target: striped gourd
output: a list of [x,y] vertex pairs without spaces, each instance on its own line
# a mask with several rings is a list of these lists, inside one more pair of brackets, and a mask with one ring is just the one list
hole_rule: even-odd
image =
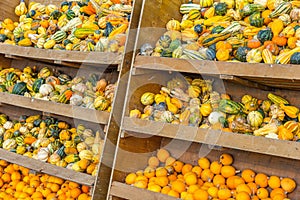
[[240,104],[234,101],[227,99],[221,99],[219,103],[219,110],[222,112],[229,114],[237,114],[241,111],[242,107]]
[[180,9],[180,13],[183,14],[188,14],[190,10],[194,9],[199,10],[200,10],[200,5],[198,4],[189,3],[187,4],[181,4]]
[[285,99],[279,96],[272,93],[269,93],[267,96],[269,100],[270,100],[274,103],[279,105],[282,104],[289,104],[289,102]]
[[292,4],[289,2],[283,2],[281,3],[276,7],[274,11],[270,13],[269,17],[272,18],[278,17],[279,16],[283,14],[289,13],[292,9]]
[[66,32],[60,30],[58,31],[53,35],[52,35],[51,39],[55,40],[57,44],[58,43],[59,43],[63,41],[67,36]]
[[201,12],[200,11],[196,9],[191,9],[193,10],[190,10],[188,14],[188,18],[186,19],[191,20],[195,20],[200,18],[201,16]]
[[185,49],[183,49],[183,54],[187,56],[188,56],[189,59],[204,60],[205,58],[197,51]]
[[68,89],[64,91],[59,97],[58,102],[63,103],[67,103],[70,99],[73,93],[70,89]]
[[200,2],[199,3],[202,8],[205,7],[209,7],[213,5],[213,0],[200,0]]

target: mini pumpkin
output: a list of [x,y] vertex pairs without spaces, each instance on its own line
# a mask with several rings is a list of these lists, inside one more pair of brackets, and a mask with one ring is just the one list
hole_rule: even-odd
[[257,48],[261,46],[261,42],[257,39],[252,39],[247,42],[247,47],[251,48],[252,49]]
[[285,46],[287,43],[287,38],[283,36],[274,36],[272,39],[273,42],[279,46]]

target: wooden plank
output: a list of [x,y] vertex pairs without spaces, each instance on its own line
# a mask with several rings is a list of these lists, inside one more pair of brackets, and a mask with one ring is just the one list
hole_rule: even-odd
[[246,77],[269,78],[275,79],[277,78],[281,79],[296,80],[300,80],[300,70],[298,70],[299,66],[297,65],[286,65],[272,64],[274,65],[259,63],[260,64],[246,63],[241,63],[212,61],[202,60],[203,61],[195,60],[180,59],[159,57],[143,56],[136,56],[135,60],[134,67],[139,68],[158,70],[169,71],[177,71],[182,72],[202,74],[221,75],[221,74]]
[[230,75],[226,75],[222,74],[220,76],[221,79],[226,80],[242,85],[254,88],[259,88],[257,89],[272,91],[273,89],[267,86],[251,81],[240,78],[235,76]]
[[160,193],[153,192],[145,189],[141,189],[136,187],[115,181],[114,181],[111,188],[110,193],[111,196],[120,197],[124,199],[133,200],[139,200],[143,199],[152,200],[171,200],[178,199],[173,197]]
[[60,167],[31,158],[24,156],[11,152],[5,150],[0,148],[0,159],[2,159],[12,163],[16,163],[17,164],[36,171],[42,173],[44,173],[59,177],[63,179],[73,181],[82,184],[91,186],[93,185],[95,181],[95,177],[92,176],[87,174],[78,172],[68,169]]
[[14,56],[18,56],[27,58],[31,58],[45,60],[52,60],[56,62],[64,62],[62,61],[69,62],[82,63],[103,64],[119,64],[122,58],[122,54],[111,53],[95,52],[87,52],[60,50],[43,49],[28,47],[24,47],[11,45],[0,43],[0,53],[9,55]]
[[135,137],[139,137],[137,133],[144,133],[144,134],[160,136],[170,138],[174,138],[187,141],[198,142],[207,144],[243,150],[252,152],[263,153],[269,155],[277,156],[294,159],[296,160],[300,160],[300,142],[279,140],[262,137],[243,134],[232,133],[224,132],[220,130],[202,129],[195,127],[171,124],[152,121],[143,120],[134,118],[124,117],[124,121],[122,129],[131,132]]
[[64,116],[83,120],[91,122],[103,124],[107,124],[108,122],[110,113],[108,112],[85,108],[77,106],[73,106],[68,104],[57,103],[38,99],[30,98],[22,96],[10,94],[1,92],[0,95],[0,102],[7,104],[21,107],[55,114]]

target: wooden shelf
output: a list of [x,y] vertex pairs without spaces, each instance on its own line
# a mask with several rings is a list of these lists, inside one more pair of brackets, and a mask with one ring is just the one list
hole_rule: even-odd
[[[170,138],[174,138],[189,141],[202,143],[211,145],[212,148],[217,147],[224,147],[237,149],[247,151],[282,157],[298,160],[300,160],[300,144],[299,142],[271,139],[263,137],[241,134],[225,132],[219,130],[203,129],[195,127],[158,122],[138,119],[136,118],[124,117],[122,129],[130,134],[132,134],[136,137],[139,137],[139,134],[143,134],[159,136]],[[141,135],[140,135],[140,137],[146,137]]]
[[145,189],[141,189],[127,184],[115,181],[113,181],[111,186],[110,193],[111,196],[116,197],[121,197],[122,199],[135,200],[145,199],[150,200],[171,200],[178,199],[173,197],[160,193],[153,192]]
[[11,45],[0,43],[0,54],[4,54],[8,57],[21,57],[35,59],[35,60],[52,61],[57,64],[61,64],[65,62],[68,63],[80,63],[100,65],[101,64],[107,65],[116,64],[120,64],[122,59],[122,54],[113,53],[95,52],[86,52],[74,51],[60,50],[42,49],[30,47],[24,47]]
[[247,81],[253,82],[252,85],[259,84],[264,87],[265,86],[275,87],[289,89],[300,90],[300,70],[298,70],[299,66],[297,65],[292,65],[266,64],[260,63],[256,64],[252,63],[230,62],[211,61],[203,60],[193,60],[170,58],[159,57],[145,56],[136,56],[134,66],[134,74],[145,73],[150,70],[157,70],[175,72],[182,72],[200,74],[203,76],[207,75],[220,77],[222,79],[226,75],[238,77]]
[[94,109],[90,109],[77,106],[71,106],[73,105],[59,103],[43,100],[37,99],[11,94],[1,92],[0,95],[0,102],[2,103],[16,106],[26,108],[40,111],[64,116],[83,120],[96,123],[103,124],[108,124],[110,113],[105,111],[99,111]]
[[91,186],[93,185],[95,181],[95,177],[92,176],[87,174],[78,172],[51,164],[47,163],[31,158],[14,153],[0,148],[0,159],[6,160],[7,161],[11,163],[15,163],[38,172],[47,174],[59,177],[63,179],[68,180],[82,184],[86,185]]

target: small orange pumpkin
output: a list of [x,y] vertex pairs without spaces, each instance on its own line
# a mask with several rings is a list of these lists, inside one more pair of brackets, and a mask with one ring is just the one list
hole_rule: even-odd
[[273,42],[279,46],[285,46],[287,43],[287,38],[283,36],[274,36],[272,39]]
[[255,48],[257,48],[261,46],[261,42],[257,39],[252,39],[247,42],[247,46],[252,49]]

